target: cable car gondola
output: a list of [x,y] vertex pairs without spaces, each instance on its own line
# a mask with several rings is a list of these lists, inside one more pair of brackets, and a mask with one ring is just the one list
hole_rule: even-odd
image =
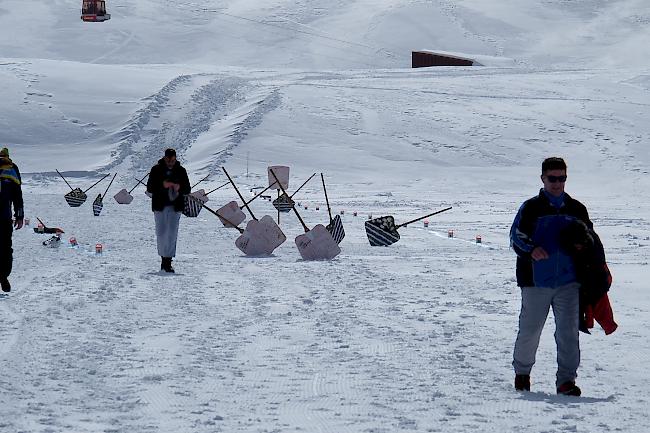
[[111,15],[106,12],[105,0],[83,0],[82,5],[81,20],[88,22],[102,22],[110,19]]

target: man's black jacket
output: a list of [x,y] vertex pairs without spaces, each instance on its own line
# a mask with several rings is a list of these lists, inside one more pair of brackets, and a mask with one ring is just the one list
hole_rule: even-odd
[[[184,167],[177,161],[170,170],[167,166],[164,159],[160,159],[157,164],[152,167],[147,184],[147,191],[152,194],[152,211],[162,211],[166,205],[173,205],[176,212],[182,212],[184,205],[184,200],[183,196],[191,192],[191,188],[188,176]],[[175,183],[180,184],[179,196],[173,202],[169,198],[169,190],[163,187],[163,181],[169,181]]]
[[587,305],[594,305],[607,293],[611,286],[612,282],[612,277],[607,265],[604,247],[600,238],[594,230],[580,221],[576,221],[562,233],[562,247],[569,252],[573,259],[576,269],[578,280],[581,284],[581,302]]

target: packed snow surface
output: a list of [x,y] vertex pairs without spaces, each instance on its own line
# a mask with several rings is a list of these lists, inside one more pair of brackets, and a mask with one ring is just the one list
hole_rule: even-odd
[[[83,24],[78,1],[1,0],[0,7],[0,140],[21,169],[28,227],[14,233],[13,291],[0,296],[0,432],[8,432],[505,432],[649,432],[650,344],[647,337],[650,230],[650,121],[650,7],[646,0],[587,1],[537,0],[162,1],[108,0],[111,21]],[[508,233],[519,205],[538,192],[541,160],[560,155],[569,162],[567,192],[584,203],[604,243],[614,280],[610,295],[619,329],[608,337],[598,328],[581,338],[580,398],[555,396],[555,348],[552,313],[541,339],[530,393],[515,393],[511,361],[520,303]],[[290,193],[312,174],[323,172],[333,215],[341,215],[346,232],[341,254],[332,261],[302,261],[293,240],[305,231],[294,213],[279,216],[287,241],[268,258],[246,257],[233,245],[238,234],[208,212],[181,220],[175,275],[160,274],[150,201],[139,186],[130,205],[118,205],[111,196],[144,176],[168,146],[176,148],[193,184],[208,176],[197,188],[212,189],[227,181],[221,167],[226,168],[247,198],[268,184],[266,167],[285,164],[291,168]],[[369,246],[363,223],[370,217],[393,215],[398,224],[449,206],[452,210],[400,229],[401,240],[388,248]],[[464,53],[484,60],[485,67],[409,69],[412,49]],[[330,223],[319,175],[294,197],[307,227]],[[98,218],[91,213],[92,200],[108,186],[108,179],[89,191],[85,205],[70,209],[62,196],[70,190],[55,170],[60,170],[73,188],[86,189],[107,173],[118,173]],[[58,249],[41,245],[50,236],[33,233],[38,218],[65,231]],[[211,194],[208,205],[214,209],[239,198],[230,186]],[[251,206],[256,217],[278,215],[268,200],[258,199]]]

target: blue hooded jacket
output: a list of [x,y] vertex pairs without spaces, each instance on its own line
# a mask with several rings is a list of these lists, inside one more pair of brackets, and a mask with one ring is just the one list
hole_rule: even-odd
[[[594,226],[589,219],[587,209],[582,204],[565,193],[563,202],[553,204],[542,188],[539,195],[528,200],[522,204],[513,223],[510,233],[511,246],[517,254],[517,284],[521,287],[549,287],[553,288],[577,281],[577,277],[572,258],[566,250],[562,248],[561,237],[573,221],[578,220],[584,222],[591,230]],[[549,255],[549,259],[534,261],[531,256],[531,252],[538,246],[543,248]]]

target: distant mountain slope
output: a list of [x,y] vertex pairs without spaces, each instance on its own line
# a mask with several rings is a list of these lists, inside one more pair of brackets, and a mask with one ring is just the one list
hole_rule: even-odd
[[[612,163],[625,170],[644,173],[649,162],[645,147],[650,133],[644,118],[648,104],[649,48],[639,42],[650,37],[649,6],[639,0],[597,1],[505,0],[494,2],[475,0],[357,0],[345,1],[285,0],[163,1],[107,0],[112,19],[104,23],[83,23],[79,18],[79,1],[26,1],[0,0],[0,143],[14,148],[25,172],[52,173],[54,168],[79,172],[120,169],[145,170],[165,146],[175,146],[194,172],[213,172],[226,160],[246,164],[249,151],[261,162],[281,159],[288,163],[312,153],[318,170],[328,165],[351,177],[401,166],[405,172],[417,165],[424,173],[432,167],[536,165],[547,152],[579,156],[590,168]],[[425,48],[515,59],[510,67],[410,70],[410,50]]]
[[112,16],[111,20],[101,24],[83,23],[79,18],[81,0],[34,0],[30,1],[4,0],[0,2],[0,57],[37,58],[103,63],[198,63],[255,67],[284,67],[328,69],[408,67],[410,50],[424,48],[511,57],[530,65],[614,66],[619,65],[646,66],[650,64],[650,4],[644,0],[588,1],[540,0],[352,0],[344,1],[224,0],[192,1],[108,0],[107,7]]

